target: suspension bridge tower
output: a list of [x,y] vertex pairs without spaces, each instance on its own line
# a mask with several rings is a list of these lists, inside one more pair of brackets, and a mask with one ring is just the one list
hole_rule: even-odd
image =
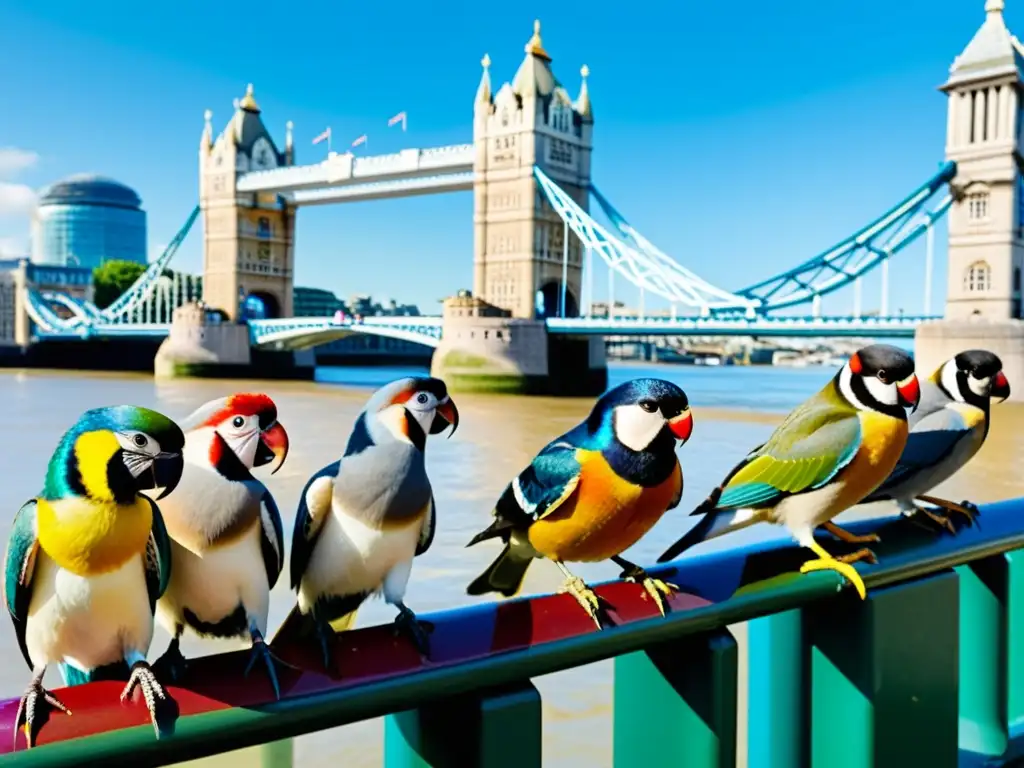
[[[551,57],[542,44],[540,21],[535,21],[533,35],[525,46],[525,56],[511,83],[506,82],[494,93],[491,88],[489,56],[482,58],[483,71],[474,106],[475,183],[474,188],[474,295],[511,312],[514,318],[535,319],[563,314],[575,317],[579,312],[583,255],[580,241],[565,230],[564,224],[544,198],[532,171],[535,164],[556,181],[584,211],[588,209],[591,166],[593,116],[587,84],[588,69],[581,67],[582,84],[575,103],[551,71]],[[563,272],[565,281],[564,300],[562,294]]]
[[949,211],[948,280],[945,320],[920,326],[915,342],[919,370],[929,372],[946,359],[969,347],[988,348],[1000,355],[1010,380],[1024,379],[1024,326],[1021,302],[1021,274],[1024,263],[1024,203],[1021,96],[1024,79],[1024,47],[1007,28],[1002,14],[1004,0],[985,0],[985,20],[962,53],[954,61],[947,80],[940,89],[948,95],[946,158],[957,163],[957,174],[951,185],[955,201]]
[[200,203],[204,223],[203,298],[210,307],[222,310],[233,320],[242,317],[291,317],[293,312],[293,271],[295,210],[274,193],[241,194],[235,189],[238,176],[247,172],[272,169],[294,164],[291,122],[287,126],[284,152],[279,150],[262,120],[260,109],[254,97],[253,86],[249,85],[244,97],[235,103],[235,111],[225,129],[214,140],[211,122],[212,114],[207,110],[199,150]]

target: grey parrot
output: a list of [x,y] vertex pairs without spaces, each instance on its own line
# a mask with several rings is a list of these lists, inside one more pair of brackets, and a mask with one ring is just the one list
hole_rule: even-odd
[[946,361],[923,383],[920,407],[909,419],[910,435],[896,467],[884,483],[861,503],[889,500],[896,502],[903,514],[909,516],[921,512],[952,532],[956,532],[947,516],[919,506],[916,499],[972,518],[977,509],[967,502],[960,504],[924,494],[949,478],[975,456],[987,437],[990,424],[990,406],[993,398],[1000,402],[1009,396],[1010,388],[999,358],[988,350],[967,350]]
[[395,625],[408,634],[423,655],[430,655],[427,634],[403,601],[414,557],[426,552],[435,534],[436,514],[431,486],[426,472],[424,452],[428,434],[437,434],[450,426],[453,434],[460,418],[444,382],[435,378],[406,378],[391,383],[376,391],[358,416],[342,458],[319,471],[308,482],[301,496],[292,537],[290,572],[292,586],[299,596],[291,618],[298,618],[300,634],[314,633],[320,642],[325,667],[330,669],[330,639],[334,632],[349,628],[361,603],[371,595],[381,593],[385,601],[399,610]]

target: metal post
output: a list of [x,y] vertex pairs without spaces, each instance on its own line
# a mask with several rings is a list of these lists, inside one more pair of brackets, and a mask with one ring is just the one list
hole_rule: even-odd
[[815,318],[821,318],[821,294],[814,294],[812,302],[812,313]]
[[608,280],[609,288],[608,293],[607,316],[609,320],[612,320],[614,315],[614,279],[615,273],[613,268],[609,265],[609,276]]
[[933,275],[934,241],[933,218],[930,212],[927,216],[928,223],[926,230],[926,248],[925,271],[924,300],[923,314],[927,316],[931,314],[932,285]]
[[862,279],[858,276],[854,282],[854,302],[853,313],[854,317],[858,319],[861,317],[862,309]]
[[643,286],[640,286],[639,316],[638,318],[641,322],[645,319],[645,292]]
[[585,266],[586,276],[587,308],[587,316],[592,318],[594,301],[593,284],[592,250],[588,247],[586,250],[586,262]]
[[563,221],[563,243],[562,256],[563,260],[561,286],[559,302],[559,316],[564,319],[566,315],[567,270],[568,268],[568,246],[569,230],[567,221]]
[[881,317],[887,317],[889,313],[888,311],[889,301],[889,255],[887,250],[886,255],[883,260],[882,267],[881,301],[880,314]]

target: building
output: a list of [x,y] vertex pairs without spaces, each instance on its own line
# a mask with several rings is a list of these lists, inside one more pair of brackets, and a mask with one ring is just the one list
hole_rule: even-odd
[[293,309],[295,317],[325,317],[332,316],[339,310],[345,311],[345,303],[331,291],[319,288],[294,286],[293,291]]
[[113,180],[93,175],[76,175],[53,184],[40,195],[32,224],[32,262],[39,265],[76,266],[92,269],[109,260],[123,260],[147,264],[147,237],[146,214],[141,207],[141,199],[135,191]]

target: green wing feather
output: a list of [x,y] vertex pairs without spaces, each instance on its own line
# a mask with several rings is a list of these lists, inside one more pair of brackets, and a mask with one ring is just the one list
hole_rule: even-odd
[[30,668],[33,666],[25,644],[26,621],[32,592],[32,581],[38,548],[36,503],[35,499],[27,502],[20,508],[13,521],[5,558],[4,598],[12,619],[20,648]]
[[143,496],[149,501],[153,514],[153,521],[150,536],[147,544],[144,561],[146,582],[151,608],[154,612],[157,600],[164,594],[170,579],[172,563],[171,548],[171,541],[158,506],[153,500]]
[[857,411],[827,389],[794,410],[764,444],[750,454],[729,476],[715,505],[715,509],[733,509],[755,506],[769,506],[785,496],[822,487],[853,459],[861,445],[861,429]]

